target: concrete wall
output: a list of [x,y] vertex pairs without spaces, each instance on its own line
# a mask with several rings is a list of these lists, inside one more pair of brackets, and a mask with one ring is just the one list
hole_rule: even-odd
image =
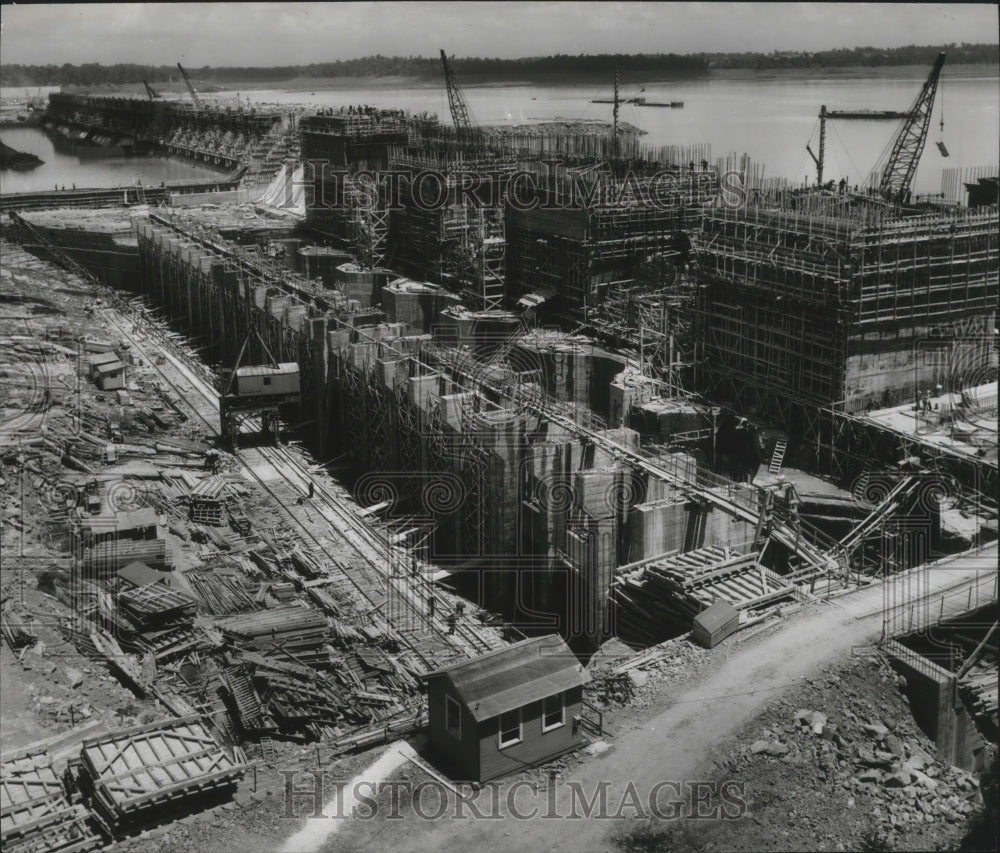
[[906,691],[914,718],[923,731],[934,741],[941,759],[967,770],[977,770],[984,743],[971,716],[958,696],[955,677],[948,671],[895,640],[891,640],[883,647],[893,668],[906,678]]

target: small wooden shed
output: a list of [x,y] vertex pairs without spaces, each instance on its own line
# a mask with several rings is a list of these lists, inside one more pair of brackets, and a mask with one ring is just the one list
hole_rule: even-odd
[[580,724],[584,684],[590,679],[575,655],[557,634],[530,639],[427,674],[430,740],[440,757],[461,778],[480,783],[543,763],[580,746],[584,740]]
[[281,396],[298,394],[300,390],[299,364],[292,362],[285,362],[274,366],[266,366],[258,365],[241,367],[236,370],[236,377],[233,390],[238,397],[257,396]]

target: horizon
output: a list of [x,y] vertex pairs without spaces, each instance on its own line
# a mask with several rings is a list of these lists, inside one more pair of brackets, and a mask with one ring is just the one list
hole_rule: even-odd
[[[513,57],[465,56],[449,54],[449,58],[459,62],[493,60],[504,62],[516,62],[546,59],[558,56],[582,56],[590,58],[612,57],[633,58],[664,56],[688,57],[697,56],[757,55],[766,56],[789,54],[814,54],[842,50],[860,50],[889,51],[903,48],[947,50],[949,46],[964,48],[978,46],[994,46],[998,48],[997,64],[1000,64],[1000,42],[973,42],[916,44],[892,46],[878,45],[860,45],[849,47],[840,47],[811,51],[780,50],[766,51],[705,51],[658,53],[599,53],[577,54],[543,54]],[[301,68],[319,64],[329,64],[379,58],[391,60],[418,60],[439,63],[439,54],[429,55],[416,54],[406,55],[367,54],[363,56],[314,62],[285,63],[273,65],[186,65],[193,70],[258,69]],[[176,63],[164,63],[160,64],[136,62],[117,61],[112,63],[93,62],[79,63],[65,63],[73,66],[94,65],[109,67],[116,65],[134,65],[153,68],[176,68]],[[47,67],[54,64],[0,62],[0,66]]]
[[659,3],[559,2],[297,3],[75,4],[5,5],[0,33],[3,65],[124,64],[162,66],[180,63],[195,68],[296,66],[374,57],[433,59],[441,48],[456,58],[532,59],[555,55],[625,55],[816,52],[843,49],[995,43],[981,40],[984,33],[998,32],[998,7],[986,4],[788,3]]

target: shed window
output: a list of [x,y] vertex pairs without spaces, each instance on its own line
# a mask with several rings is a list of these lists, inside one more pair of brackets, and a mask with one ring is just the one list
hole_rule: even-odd
[[521,712],[519,708],[515,710],[502,714],[499,719],[499,733],[498,740],[499,748],[504,748],[515,744],[521,742],[522,738]]
[[546,732],[564,725],[564,705],[562,693],[545,699],[543,703],[542,731]]
[[271,384],[271,377],[267,376],[263,377],[263,385],[266,386],[270,386]]
[[461,739],[461,706],[452,696],[445,694],[445,720],[446,730],[457,739]]

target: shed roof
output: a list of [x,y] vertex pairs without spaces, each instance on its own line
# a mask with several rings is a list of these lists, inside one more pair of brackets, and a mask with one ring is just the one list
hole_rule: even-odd
[[285,363],[279,363],[276,367],[272,365],[253,365],[238,368],[236,372],[237,377],[256,376],[269,376],[281,374],[291,374],[300,372],[297,362],[287,362]]
[[119,357],[117,353],[111,351],[107,352],[103,352],[88,356],[87,361],[90,366],[98,366],[100,365],[119,361]]
[[116,359],[117,360],[111,362],[95,365],[96,372],[101,375],[117,373],[125,369],[122,363]]
[[88,529],[95,534],[138,529],[158,525],[159,516],[154,509],[146,507],[130,512],[121,512],[92,516],[87,516],[82,519],[82,526]]
[[168,574],[152,568],[142,561],[132,561],[117,572],[118,577],[136,586],[144,586],[155,582],[168,583]]
[[501,649],[428,673],[427,678],[443,677],[448,678],[477,721],[485,720],[586,683],[589,677],[575,655],[557,634],[528,639]]

